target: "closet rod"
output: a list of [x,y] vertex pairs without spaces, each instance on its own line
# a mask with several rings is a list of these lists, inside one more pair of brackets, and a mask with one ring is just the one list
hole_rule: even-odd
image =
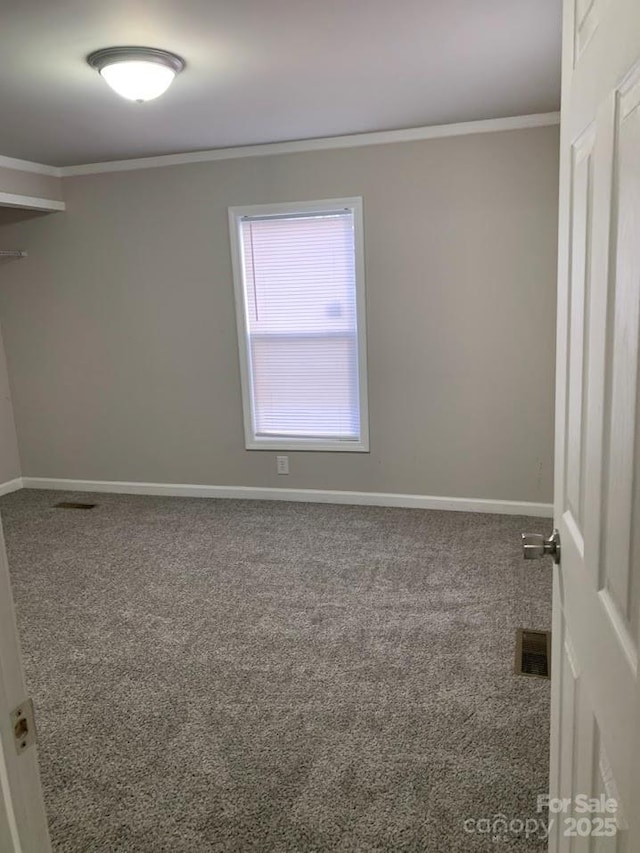
[[0,258],[4,257],[5,258],[23,258],[27,257],[27,252],[23,250],[0,250]]

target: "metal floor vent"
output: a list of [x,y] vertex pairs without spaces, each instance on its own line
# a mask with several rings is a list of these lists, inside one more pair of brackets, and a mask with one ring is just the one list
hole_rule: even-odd
[[551,659],[551,631],[537,631],[519,628],[516,633],[516,645],[515,668],[516,674],[550,679]]
[[88,510],[92,509],[98,505],[93,503],[75,502],[63,502],[65,501],[55,504],[54,508],[66,509],[83,510]]

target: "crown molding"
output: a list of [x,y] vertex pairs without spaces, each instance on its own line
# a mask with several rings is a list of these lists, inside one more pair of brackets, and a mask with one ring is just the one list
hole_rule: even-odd
[[58,167],[4,156],[0,155],[0,167],[61,178],[115,172],[165,167],[223,160],[338,149],[418,141],[448,137],[526,129],[558,125],[560,121],[560,112],[545,113],[387,131],[380,131],[293,141],[261,144],[204,150],[191,152]]
[[295,153],[417,141],[456,136],[524,129],[557,125],[560,121],[560,112],[547,113],[398,130],[373,132],[305,140],[223,148],[200,151],[63,167],[58,170],[62,177],[68,177],[173,166],[232,159]]
[[34,173],[58,178],[62,177],[62,168],[34,162],[0,155],[0,168],[5,168],[13,170]]

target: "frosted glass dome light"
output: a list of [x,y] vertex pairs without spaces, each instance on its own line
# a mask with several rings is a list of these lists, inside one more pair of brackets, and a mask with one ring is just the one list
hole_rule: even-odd
[[87,59],[90,66],[96,69],[111,88],[124,98],[141,103],[157,98],[167,90],[177,73],[183,70],[185,63],[179,56],[165,51],[152,48],[134,47],[117,47],[103,49],[91,54]]

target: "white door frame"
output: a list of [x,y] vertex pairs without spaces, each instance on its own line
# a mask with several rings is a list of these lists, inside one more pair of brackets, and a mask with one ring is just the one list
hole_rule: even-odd
[[12,710],[28,697],[23,673],[20,648],[3,534],[0,519],[0,850],[5,853],[50,853],[51,848],[38,766],[37,745],[32,745],[19,754],[16,750],[10,716]]

